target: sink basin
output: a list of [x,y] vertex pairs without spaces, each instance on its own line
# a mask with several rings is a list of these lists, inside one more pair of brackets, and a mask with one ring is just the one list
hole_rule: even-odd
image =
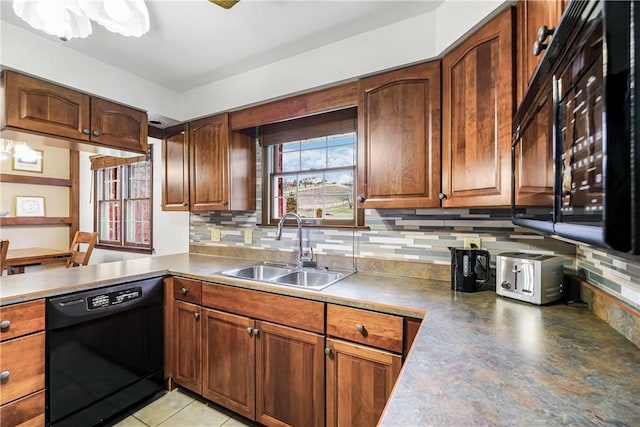
[[321,290],[352,274],[354,272],[333,270],[309,269],[298,270],[294,267],[286,265],[273,265],[266,263],[252,265],[226,270],[220,273],[224,275],[239,278],[258,281],[278,285],[296,287],[314,290]]
[[321,289],[343,278],[345,275],[340,273],[323,271],[307,270],[300,271],[294,271],[274,279],[274,282],[281,284],[316,289]]
[[251,279],[261,281],[268,281],[276,277],[284,275],[293,271],[293,269],[288,267],[265,264],[258,264],[249,266],[223,271],[221,274],[240,278]]

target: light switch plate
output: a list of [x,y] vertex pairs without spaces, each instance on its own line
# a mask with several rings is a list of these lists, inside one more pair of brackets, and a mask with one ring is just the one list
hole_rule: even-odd
[[221,238],[221,233],[219,229],[211,229],[211,241],[216,242],[220,242]]
[[481,241],[480,237],[465,237],[464,240],[464,248],[467,249],[480,249],[481,247]]
[[246,244],[252,244],[252,230],[248,229],[249,230],[245,230],[245,232],[244,237],[245,235],[244,242]]

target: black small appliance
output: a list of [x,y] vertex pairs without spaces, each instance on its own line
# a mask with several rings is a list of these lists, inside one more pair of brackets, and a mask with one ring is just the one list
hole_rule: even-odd
[[451,286],[452,290],[466,292],[474,292],[482,288],[489,279],[490,275],[490,255],[488,251],[479,249],[465,249],[449,248],[451,252]]

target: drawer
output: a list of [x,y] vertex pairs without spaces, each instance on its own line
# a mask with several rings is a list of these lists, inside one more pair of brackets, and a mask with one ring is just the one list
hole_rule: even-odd
[[45,393],[43,389],[42,391],[29,395],[6,405],[0,407],[0,426],[6,426],[33,427],[42,427],[45,423]]
[[197,280],[175,277],[173,279],[173,293],[174,299],[189,302],[200,305],[202,292],[201,293],[202,282]]
[[331,304],[327,304],[327,335],[392,351],[397,353],[401,353],[403,349],[403,317],[347,307]]
[[45,302],[43,298],[38,300],[0,307],[0,341],[2,341],[24,335],[44,330],[45,326]]
[[0,404],[4,404],[37,391],[44,389],[45,332],[39,333],[18,338],[0,343],[0,372],[4,373],[8,373],[8,378],[0,381]]
[[204,282],[202,293],[202,304],[208,307],[261,320],[266,320],[288,326],[324,334],[324,303],[281,295]]

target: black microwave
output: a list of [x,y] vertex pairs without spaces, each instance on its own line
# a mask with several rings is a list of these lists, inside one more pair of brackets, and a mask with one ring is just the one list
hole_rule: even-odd
[[640,37],[633,32],[634,16],[640,16],[640,5],[630,1],[572,1],[568,4],[514,117],[512,155],[512,222],[548,234],[624,252],[640,253],[640,146],[637,142],[640,116],[640,78],[635,69],[636,48],[640,51]]

